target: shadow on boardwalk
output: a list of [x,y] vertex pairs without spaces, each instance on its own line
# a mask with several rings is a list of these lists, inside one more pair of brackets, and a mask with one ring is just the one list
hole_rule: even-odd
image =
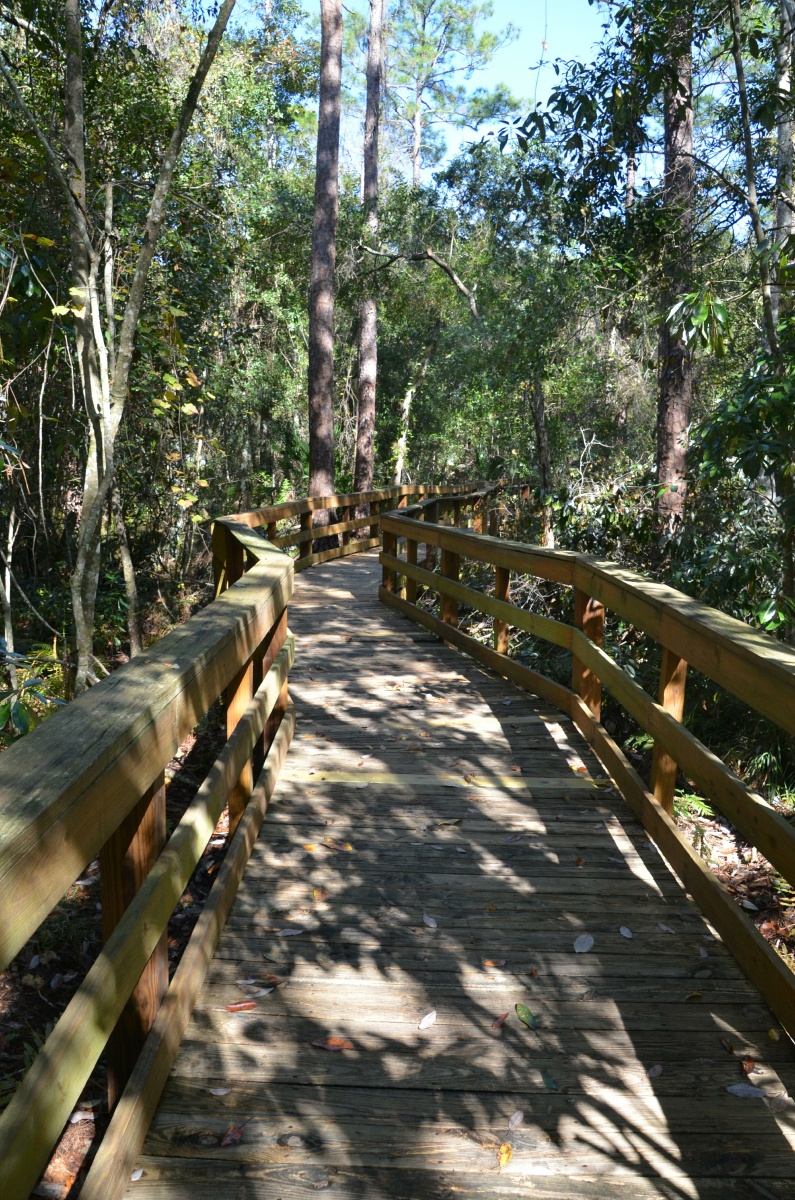
[[[473,1196],[732,1198],[795,1197],[793,1109],[731,1095],[726,1088],[744,1082],[775,1098],[795,1081],[790,1042],[767,1036],[775,1021],[629,813],[568,719],[492,676],[377,604],[378,562],[369,554],[302,574],[290,620],[299,640],[292,686],[299,726],[277,793],[141,1159],[144,1176],[129,1188],[129,1196],[291,1200],[325,1189],[339,1200]],[[244,997],[235,980],[253,980],[266,989],[272,974],[286,981],[240,1014],[226,1008]],[[329,1052],[313,1042],[341,1037],[351,1048]],[[574,940],[587,932],[595,941],[589,953],[574,953]],[[533,1011],[535,1030],[516,1019],[517,1002]],[[738,1055],[754,1058],[757,1073],[743,1075]],[[500,1171],[497,1153],[506,1142],[512,1157]]]

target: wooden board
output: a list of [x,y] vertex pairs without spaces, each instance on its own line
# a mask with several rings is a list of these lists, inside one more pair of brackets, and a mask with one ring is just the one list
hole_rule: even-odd
[[[144,1173],[126,1191],[140,1200],[297,1199],[326,1189],[337,1200],[449,1200],[453,1196],[588,1200],[795,1200],[795,1110],[783,1095],[795,1086],[793,1048],[757,991],[661,857],[570,719],[408,625],[400,614],[372,603],[381,575],[374,554],[315,567],[299,577],[289,619],[298,646],[290,693],[296,706],[296,735],[258,841],[137,1167]],[[272,974],[284,980],[242,1013],[227,1008],[246,998],[235,981],[252,979],[265,989]],[[759,1087],[765,1097],[743,1098],[726,1090],[736,1084]],[[529,1029],[515,1016],[516,1003],[529,1005],[537,1026]],[[329,1052],[312,1042],[341,1037],[353,1048]],[[575,953],[573,941],[584,933],[595,939],[588,953]],[[511,1161],[499,1171],[496,1151],[507,1140]],[[748,1077],[739,1068],[744,1053],[757,1065]],[[433,1010],[437,1019],[422,1030],[418,1024]]]

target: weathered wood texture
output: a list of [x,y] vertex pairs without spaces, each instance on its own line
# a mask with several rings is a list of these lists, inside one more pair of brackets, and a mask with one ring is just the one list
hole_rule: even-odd
[[[578,696],[570,700],[585,738],[571,721],[402,618],[411,604],[387,590],[388,606],[376,602],[382,567],[371,554],[316,568],[298,579],[289,619],[298,641],[290,692],[296,706],[296,736],[201,994],[139,1160],[140,1177],[126,1187],[129,1200],[297,1200],[324,1189],[339,1200],[442,1200],[451,1196],[611,1200],[795,1198],[793,1109],[769,1101],[795,1085],[791,1043],[767,1036],[777,1022],[612,785],[584,738],[599,739],[601,727]],[[245,999],[237,980],[273,987],[272,974],[284,980],[241,1012],[227,1007]],[[743,1082],[760,1088],[767,1100],[738,1098],[726,1089]],[[453,626],[431,617],[430,629],[446,641],[466,637]],[[628,776],[632,803],[662,807]],[[532,1009],[535,1030],[517,1021],[515,1004]],[[589,953],[574,953],[574,940],[584,933],[595,938]],[[351,1045],[333,1052],[312,1044],[332,1036]],[[758,1073],[742,1075],[738,1054],[752,1055]],[[500,1172],[497,1151],[507,1141],[513,1156]],[[510,661],[489,649],[498,671]]]

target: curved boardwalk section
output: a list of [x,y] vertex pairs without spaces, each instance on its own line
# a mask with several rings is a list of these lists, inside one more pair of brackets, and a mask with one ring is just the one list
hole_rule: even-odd
[[316,568],[299,576],[289,621],[298,639],[290,689],[297,708],[297,735],[205,986],[127,1194],[140,1200],[296,1200],[323,1191],[340,1200],[482,1197],[793,1198],[795,1111],[784,1093],[795,1085],[790,1042],[769,1036],[777,1023],[643,832],[568,719],[495,677],[376,602],[380,568],[370,554]]

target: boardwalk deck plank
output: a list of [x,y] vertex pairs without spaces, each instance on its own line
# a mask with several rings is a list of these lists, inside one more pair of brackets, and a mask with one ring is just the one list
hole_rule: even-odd
[[[538,1200],[795,1200],[795,1106],[769,1100],[795,1088],[795,1062],[788,1038],[770,1039],[776,1020],[631,815],[570,719],[488,673],[374,601],[381,569],[371,554],[313,568],[298,579],[289,622],[299,641],[290,690],[298,708],[296,737],[230,919],[138,1164],[144,1173],[127,1191],[139,1200],[293,1200],[326,1190],[337,1200],[533,1197]],[[236,979],[286,979],[242,1015],[226,1007],[244,998]],[[330,1053],[311,1044],[329,1036],[346,1038],[354,1048]],[[732,1096],[726,1088],[743,1082],[760,1088],[768,1099]],[[534,1031],[517,1022],[515,1003],[527,1003],[538,1020]],[[575,955],[574,938],[591,933],[593,950]],[[507,1140],[514,1154],[501,1172],[496,1151]],[[758,1068],[747,1078],[740,1069],[741,1054],[751,1054]],[[420,1031],[418,1022],[434,1008],[437,1022]],[[520,1108],[524,1120],[512,1131],[507,1121]],[[491,1022],[505,1011],[511,1014],[499,1031]],[[234,1126],[241,1137],[220,1144]]]

